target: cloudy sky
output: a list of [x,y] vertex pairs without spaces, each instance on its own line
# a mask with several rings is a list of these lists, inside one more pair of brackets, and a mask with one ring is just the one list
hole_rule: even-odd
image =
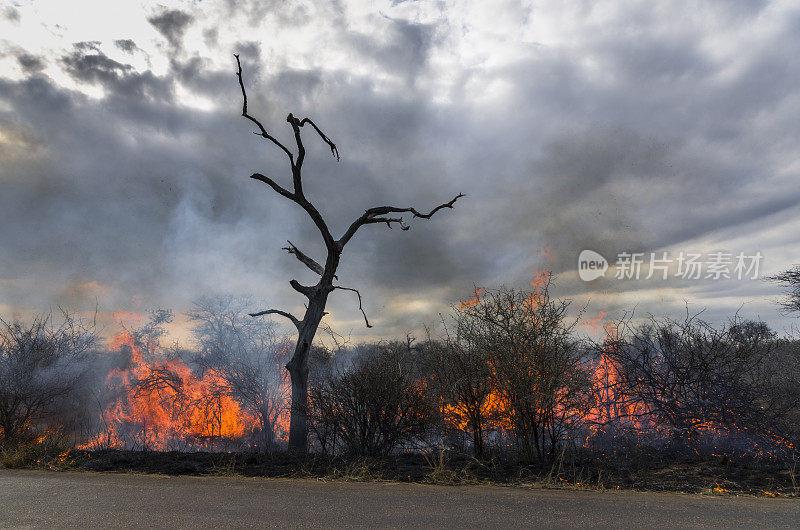
[[[339,274],[342,284],[359,288],[374,325],[369,336],[393,337],[435,322],[437,313],[467,297],[474,286],[526,286],[538,268],[555,272],[555,294],[570,297],[592,317],[604,310],[610,319],[628,311],[676,314],[687,304],[719,321],[737,311],[787,330],[794,320],[779,313],[774,302],[780,290],[758,279],[677,278],[617,279],[614,264],[620,252],[678,256],[680,252],[762,254],[761,277],[800,262],[800,90],[800,63],[792,59],[800,48],[800,5],[795,1],[730,0],[651,2],[556,0],[524,2],[446,1],[340,2],[216,1],[164,3],[18,0],[0,7],[0,314],[42,311],[57,304],[82,310],[186,309],[199,295],[249,294],[266,305],[302,312],[302,300],[287,284],[291,277],[310,284],[314,275],[281,249],[287,239],[321,261],[323,247],[313,224],[297,207],[248,176],[256,170],[286,183],[291,176],[284,154],[252,133],[253,125],[243,119],[233,53],[240,53],[252,111],[278,139],[291,143],[287,112],[310,117],[338,144],[340,163],[314,135],[306,135],[305,189],[338,235],[368,207],[386,204],[427,209],[461,192],[467,197],[406,232],[379,225],[366,226],[346,248]],[[351,293],[339,292],[331,298],[329,320],[339,331],[367,338]],[[599,252],[613,265],[604,277],[588,283],[577,278],[577,258],[583,248]]]

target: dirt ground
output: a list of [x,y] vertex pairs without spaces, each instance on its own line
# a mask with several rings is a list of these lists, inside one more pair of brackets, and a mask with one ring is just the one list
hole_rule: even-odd
[[775,497],[800,497],[800,480],[788,465],[753,461],[670,459],[641,455],[637,458],[609,459],[597,458],[557,462],[549,465],[523,465],[512,460],[495,457],[481,461],[462,455],[429,455],[410,453],[380,460],[327,458],[319,455],[300,456],[283,452],[257,453],[162,452],[106,450],[102,451],[75,451],[43,456],[16,466],[36,469],[176,475],[265,477],[274,478],[313,478],[330,480],[403,482],[451,485],[468,485],[483,484],[528,486],[550,489],[634,490],[641,491],[693,493],[715,495],[755,495]]

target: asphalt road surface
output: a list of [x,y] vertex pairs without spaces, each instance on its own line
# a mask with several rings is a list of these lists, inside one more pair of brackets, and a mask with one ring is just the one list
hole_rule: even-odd
[[259,479],[228,477],[180,477],[0,470],[0,526],[7,528],[52,527],[161,527],[186,528],[249,527],[483,527],[564,527],[573,529],[588,527],[710,527],[779,527],[800,528],[800,500],[741,497],[716,497],[644,493],[550,490],[479,486],[455,487],[408,484],[327,482],[308,480]]

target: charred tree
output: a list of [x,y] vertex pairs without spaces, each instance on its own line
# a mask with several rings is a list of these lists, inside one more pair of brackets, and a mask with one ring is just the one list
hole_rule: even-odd
[[327,144],[335,158],[339,161],[339,153],[333,141],[309,118],[299,119],[290,113],[286,119],[293,132],[296,145],[296,153],[272,136],[258,119],[249,114],[246,93],[239,56],[235,55],[237,63],[237,75],[242,94],[242,116],[252,122],[258,129],[255,133],[273,144],[288,157],[292,178],[291,188],[284,187],[271,178],[259,173],[252,173],[251,178],[264,183],[277,193],[296,204],[306,212],[319,231],[325,244],[327,255],[323,266],[291,243],[284,249],[321,277],[315,285],[303,285],[294,279],[290,281],[291,287],[307,298],[306,309],[302,320],[289,312],[277,309],[270,309],[250,314],[254,317],[275,314],[289,319],[297,329],[298,335],[295,350],[286,367],[290,375],[292,388],[289,445],[290,450],[296,452],[306,452],[308,448],[307,406],[308,398],[308,359],[311,346],[325,311],[328,296],[335,290],[347,290],[356,293],[366,326],[371,327],[361,304],[361,296],[358,290],[333,284],[344,247],[362,226],[373,224],[385,224],[390,228],[395,225],[406,231],[410,228],[404,221],[402,214],[411,214],[412,218],[429,219],[442,208],[453,208],[454,203],[464,194],[458,194],[450,201],[439,205],[425,214],[412,207],[379,206],[368,209],[349,226],[342,236],[337,239],[333,236],[325,220],[303,191],[302,170],[306,152],[300,130],[307,125]]

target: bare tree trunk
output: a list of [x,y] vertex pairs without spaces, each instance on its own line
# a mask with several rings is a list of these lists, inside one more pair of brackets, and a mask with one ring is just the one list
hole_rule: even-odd
[[307,452],[307,441],[308,435],[307,416],[308,394],[308,374],[309,370],[307,366],[297,366],[290,363],[287,367],[290,374],[292,387],[291,400],[290,429],[288,447],[291,452],[303,453]]
[[[307,423],[308,391],[308,378],[309,374],[308,359],[312,343],[320,322],[323,316],[328,294],[331,288],[318,286],[316,294],[309,298],[309,304],[298,335],[298,339],[293,357],[286,366],[291,378],[292,392],[292,398],[290,419],[289,450],[293,452],[304,453],[308,452],[308,427]],[[333,262],[338,264],[338,259]],[[333,277],[333,271],[329,276]]]
[[484,457],[484,445],[483,428],[480,420],[476,420],[473,424],[473,448],[475,457],[480,458]]

